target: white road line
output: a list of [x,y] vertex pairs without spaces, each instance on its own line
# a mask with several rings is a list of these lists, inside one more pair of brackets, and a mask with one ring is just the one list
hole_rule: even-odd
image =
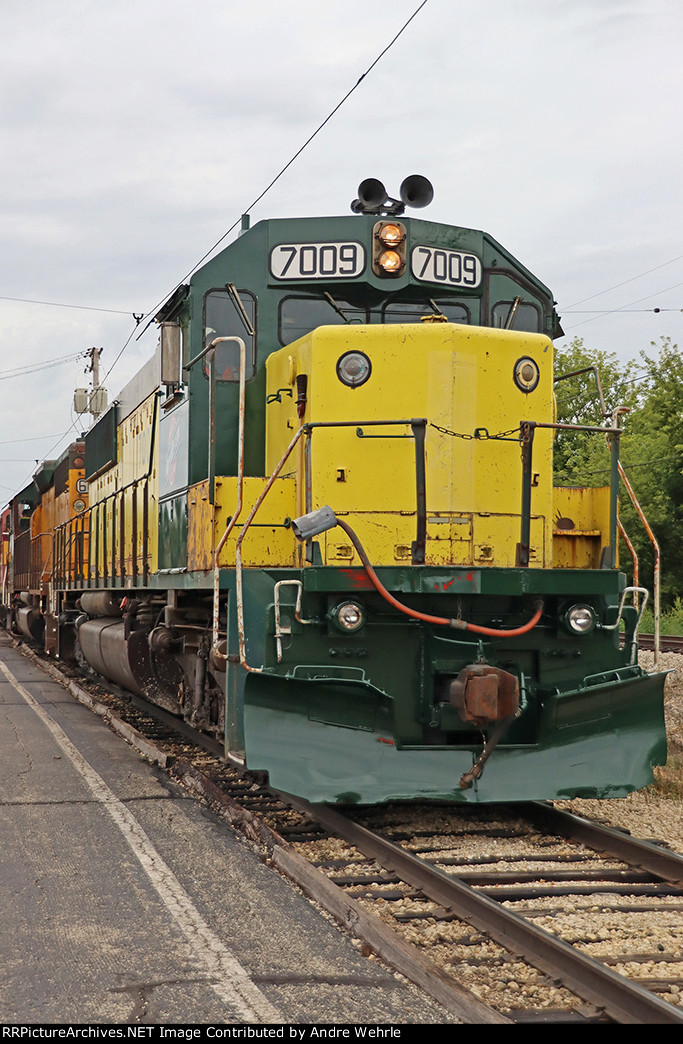
[[157,851],[135,818],[75,747],[63,730],[21,684],[5,664],[0,661],[0,669],[7,679],[42,721],[83,779],[97,801],[106,809],[146,873],[151,883],[189,943],[193,953],[205,966],[212,987],[223,1002],[233,1008],[240,1022],[283,1022],[282,1017],[250,979],[246,971],[205,922],[179,881]]

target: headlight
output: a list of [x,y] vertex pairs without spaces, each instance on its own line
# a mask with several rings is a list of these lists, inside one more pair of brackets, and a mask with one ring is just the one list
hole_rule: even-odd
[[406,262],[407,238],[406,227],[400,222],[378,221],[373,228],[372,268],[375,275],[382,276],[396,277],[402,275],[406,269]]
[[565,612],[564,620],[565,624],[570,631],[575,634],[586,634],[590,632],[595,628],[596,622],[596,616],[594,611],[591,607],[584,605],[575,605]]
[[378,237],[385,246],[389,248],[399,246],[405,239],[405,231],[401,225],[390,223],[381,225],[378,232]]
[[361,385],[367,381],[371,373],[371,366],[370,359],[362,352],[354,351],[346,353],[340,357],[337,363],[337,375],[341,382],[349,387],[356,387]]
[[392,249],[382,251],[378,259],[378,264],[383,271],[388,274],[396,274],[402,270],[404,263],[399,253]]
[[331,619],[340,631],[349,634],[357,632],[365,623],[365,614],[362,607],[358,603],[351,601],[346,601],[335,607],[331,614]]
[[86,505],[84,501],[80,499],[73,502],[73,508],[76,513],[79,513],[85,510]]

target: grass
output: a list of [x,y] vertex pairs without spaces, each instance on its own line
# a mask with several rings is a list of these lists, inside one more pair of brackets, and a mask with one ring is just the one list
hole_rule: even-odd
[[665,798],[669,800],[683,801],[683,754],[676,752],[670,754],[664,766],[654,768],[655,781],[645,789],[644,793],[655,798]]
[[[671,608],[667,610],[660,615],[660,633],[663,635],[669,635],[674,636],[683,635],[683,600],[679,596]],[[640,631],[645,634],[651,634],[654,630],[654,617],[651,607],[647,606],[644,612],[640,627]]]

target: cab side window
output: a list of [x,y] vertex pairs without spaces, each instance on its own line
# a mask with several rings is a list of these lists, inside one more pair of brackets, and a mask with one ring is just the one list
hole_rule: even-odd
[[[244,290],[235,291],[234,296],[226,289],[213,289],[206,294],[204,300],[203,346],[205,347],[217,337],[237,336],[245,342],[247,362],[246,367],[246,380],[254,376],[256,360],[255,341],[256,303],[254,295]],[[215,359],[217,377],[224,381],[239,381],[240,371],[240,347],[234,340],[217,344]],[[210,364],[204,359],[204,373],[208,376]]]
[[511,329],[516,331],[538,333],[541,329],[541,317],[539,308],[533,303],[509,300],[496,303],[493,307],[491,324],[494,328],[505,329]]

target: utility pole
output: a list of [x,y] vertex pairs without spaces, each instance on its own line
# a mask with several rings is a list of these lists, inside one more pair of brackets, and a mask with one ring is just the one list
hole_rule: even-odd
[[91,415],[94,425],[106,409],[108,396],[105,388],[100,386],[100,358],[103,348],[92,347],[85,353],[91,364],[84,371],[92,374],[92,389],[76,389],[74,396],[74,411],[80,415],[87,413]]
[[95,423],[103,411],[100,392],[100,384],[99,361],[103,349],[92,347],[87,354],[90,359],[91,364],[89,369],[92,374],[92,390],[89,403],[89,411]]

